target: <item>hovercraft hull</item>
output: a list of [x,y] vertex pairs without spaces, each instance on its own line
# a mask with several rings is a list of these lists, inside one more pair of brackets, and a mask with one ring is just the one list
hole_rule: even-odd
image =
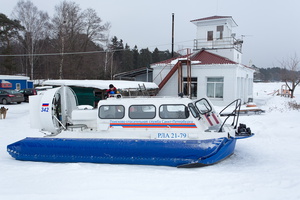
[[53,162],[84,162],[97,163],[120,164],[158,165],[178,167],[196,167],[210,165],[218,162],[233,154],[236,142],[236,138],[220,138],[204,140],[167,140],[133,139],[82,139],[76,138],[72,139],[68,138],[31,138],[29,137],[7,146],[7,150],[11,156],[18,160],[30,161]]

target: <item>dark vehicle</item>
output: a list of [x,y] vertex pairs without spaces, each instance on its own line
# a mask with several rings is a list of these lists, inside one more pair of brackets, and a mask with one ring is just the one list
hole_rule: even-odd
[[21,93],[14,90],[4,89],[0,89],[0,103],[5,104],[11,103],[15,102],[19,104],[24,101],[24,95]]
[[37,95],[37,91],[39,91],[33,88],[26,88],[28,89],[23,89],[18,91],[24,95],[24,101],[29,102],[29,96],[33,95]]

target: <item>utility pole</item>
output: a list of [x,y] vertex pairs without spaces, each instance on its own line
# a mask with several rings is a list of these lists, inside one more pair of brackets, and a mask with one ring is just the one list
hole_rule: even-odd
[[173,59],[174,56],[174,13],[172,13],[172,48],[171,55]]
[[[61,49],[61,59],[59,73],[59,79],[62,79],[63,77],[63,70],[64,54],[64,47],[65,49],[64,44],[65,46],[64,42],[65,43],[64,39],[66,38],[64,38],[66,31],[66,27],[65,27],[66,21],[63,21],[61,33],[61,40],[62,44]],[[65,29],[65,32],[64,30]]]
[[34,71],[33,67],[34,69],[34,62],[33,64],[34,60],[33,55],[34,57],[33,53],[34,55],[34,46],[33,33],[32,32],[30,33],[31,37],[31,55],[30,59],[31,69],[31,74],[30,72],[31,76],[31,80],[33,80],[34,76],[33,78],[34,74],[33,76]]
[[62,79],[63,77],[63,67],[64,53],[64,36],[62,36],[62,42],[61,57],[60,67],[59,74],[59,79]]
[[112,53],[111,56],[111,73],[110,71],[111,75],[111,80],[113,80],[113,59],[114,51],[110,52]]

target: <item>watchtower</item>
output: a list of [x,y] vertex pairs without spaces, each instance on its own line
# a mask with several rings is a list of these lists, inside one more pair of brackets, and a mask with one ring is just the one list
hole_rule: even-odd
[[236,34],[232,32],[233,28],[238,26],[231,16],[213,16],[209,17],[199,19],[191,20],[191,22],[197,26],[196,38],[194,41],[194,50],[199,50],[204,49],[218,55],[222,56],[240,64],[242,60],[242,49],[243,39],[236,39]]

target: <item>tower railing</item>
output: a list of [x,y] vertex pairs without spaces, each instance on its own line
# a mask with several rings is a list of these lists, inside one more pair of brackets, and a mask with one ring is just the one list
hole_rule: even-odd
[[194,50],[207,49],[228,49],[232,48],[238,50],[236,51],[242,52],[242,48],[243,40],[234,38],[235,37],[226,37],[221,39],[213,38],[213,40],[201,39],[195,39],[194,42]]

